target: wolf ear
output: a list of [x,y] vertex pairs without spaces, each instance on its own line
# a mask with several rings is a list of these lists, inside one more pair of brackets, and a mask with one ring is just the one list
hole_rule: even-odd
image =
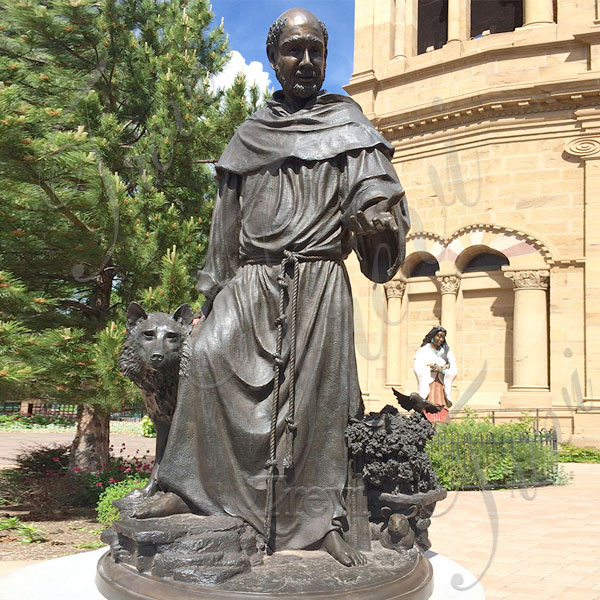
[[137,324],[141,320],[147,318],[147,314],[140,304],[136,302],[131,302],[129,306],[128,305],[126,328],[128,332],[132,330]]
[[189,304],[185,303],[180,306],[173,314],[171,318],[175,320],[180,322],[185,328],[190,329],[192,324],[193,318],[193,312]]

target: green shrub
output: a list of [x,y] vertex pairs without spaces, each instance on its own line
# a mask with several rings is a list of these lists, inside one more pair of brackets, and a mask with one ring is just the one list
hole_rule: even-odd
[[522,419],[517,422],[495,425],[487,418],[478,418],[469,412],[466,418],[438,425],[435,438],[428,443],[427,450],[440,483],[448,489],[458,489],[500,487],[509,487],[517,485],[534,485],[556,481],[557,463],[557,454],[551,445],[542,442],[543,434],[534,433],[532,419]]
[[114,521],[119,519],[119,510],[113,505],[113,501],[117,500],[122,498],[135,489],[144,487],[149,479],[141,478],[130,478],[108,486],[101,494],[97,506],[97,520],[108,529]]
[[[75,418],[62,415],[53,415],[52,413],[38,414],[30,416],[14,413],[0,415],[0,431],[39,430],[64,431],[76,431],[76,422]],[[125,421],[111,421],[110,426],[111,433],[125,433],[140,434],[140,429],[139,422]]]
[[21,415],[17,413],[6,415],[0,415],[0,430],[31,430],[36,429],[69,430],[73,430],[76,426],[75,418],[63,415],[59,415],[48,412],[31,415]]
[[583,448],[577,447],[567,444],[561,444],[558,454],[558,460],[561,462],[595,463],[600,463],[600,450],[593,448]]
[[142,430],[142,434],[144,437],[155,438],[156,434],[155,428],[153,423],[148,415],[145,415],[141,420],[140,424]]

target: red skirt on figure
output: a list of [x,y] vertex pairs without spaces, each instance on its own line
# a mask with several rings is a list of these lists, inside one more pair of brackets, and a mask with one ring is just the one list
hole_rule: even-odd
[[449,411],[445,396],[444,387],[442,383],[436,378],[430,385],[427,400],[433,404],[443,407],[441,411],[437,413],[425,413],[426,418],[432,423],[439,422],[448,422],[449,416]]

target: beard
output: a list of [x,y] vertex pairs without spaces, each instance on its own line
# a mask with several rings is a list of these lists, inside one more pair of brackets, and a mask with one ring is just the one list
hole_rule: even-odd
[[295,83],[292,87],[295,94],[296,95],[303,98],[312,96],[317,94],[320,88],[316,83],[309,84],[305,84]]
[[321,88],[324,78],[324,72],[323,74],[323,78],[319,80],[316,78],[310,82],[302,83],[297,81],[292,83],[284,75],[277,71],[276,76],[284,92],[291,96],[295,96],[301,98],[309,98],[316,95]]

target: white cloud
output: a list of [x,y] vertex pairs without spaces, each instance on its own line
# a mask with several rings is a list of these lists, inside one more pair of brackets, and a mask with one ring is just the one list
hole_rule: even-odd
[[235,77],[239,72],[243,72],[246,76],[247,83],[249,87],[256,83],[261,92],[272,85],[269,73],[265,71],[262,63],[258,61],[252,61],[247,64],[242,54],[234,50],[231,54],[231,58],[222,72],[216,76],[211,78],[210,85],[212,90],[221,89],[225,89],[231,86]]

